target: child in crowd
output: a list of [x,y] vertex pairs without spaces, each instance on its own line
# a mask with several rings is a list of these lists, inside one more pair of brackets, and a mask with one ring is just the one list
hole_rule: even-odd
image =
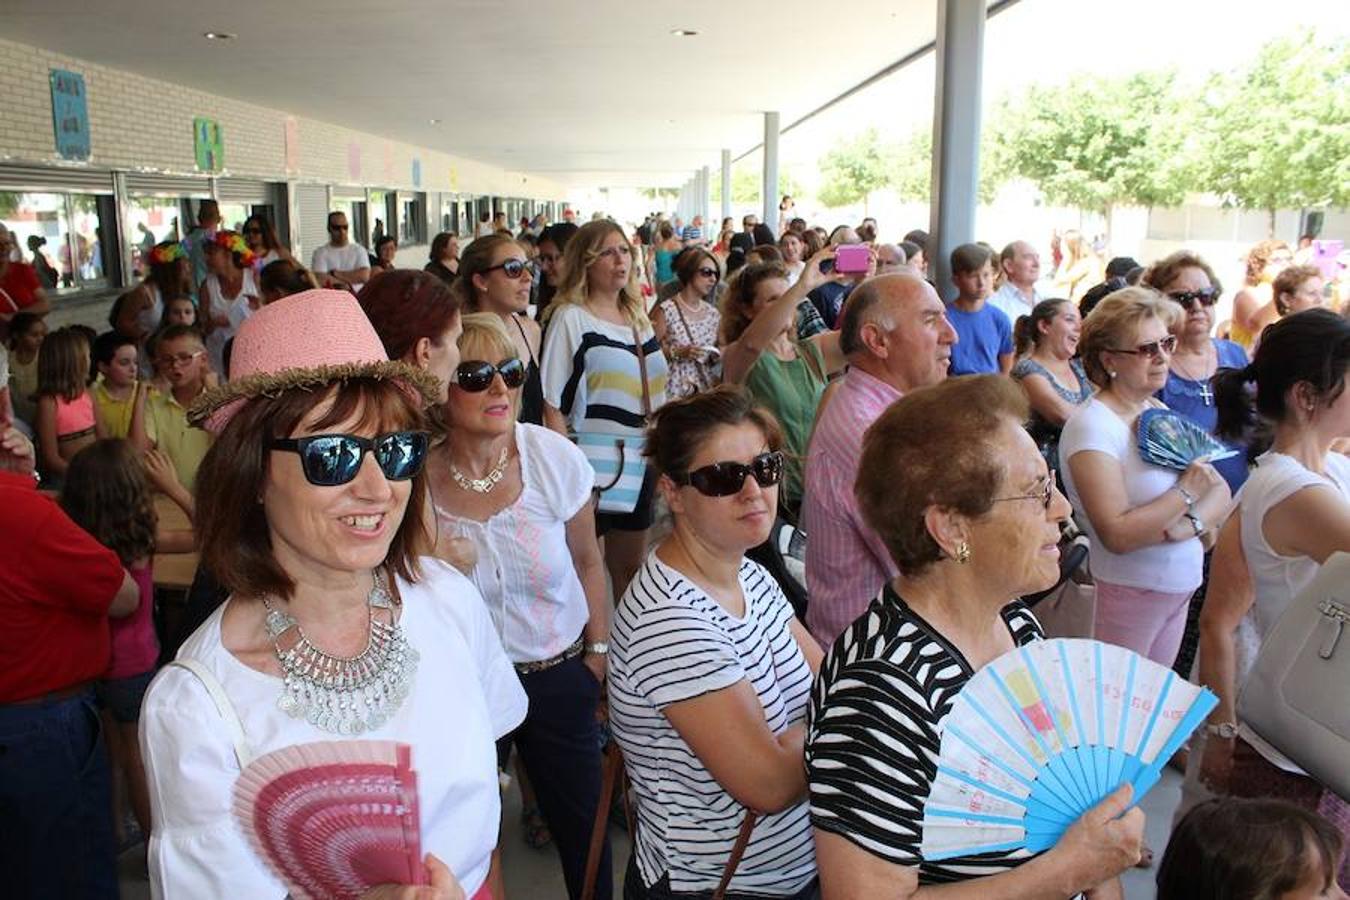
[[984,374],[1007,374],[1011,371],[1014,355],[1011,323],[1002,311],[986,303],[994,288],[993,250],[981,244],[964,244],[954,249],[950,258],[953,282],[959,294],[947,307],[947,316],[959,339],[952,347],[949,375]]
[[173,325],[182,325],[193,326],[198,325],[196,306],[190,297],[185,295],[181,295],[170,298],[165,302],[163,315],[160,325],[160,329]]
[[211,443],[210,432],[189,426],[186,416],[187,407],[210,385],[205,345],[201,335],[193,326],[171,325],[160,333],[156,342],[156,367],[166,378],[167,390],[150,390],[134,412],[131,435],[132,442],[141,449],[158,448],[168,456],[179,480],[190,492],[193,488],[197,470]]
[[92,396],[88,388],[88,375],[90,371],[90,346],[84,333],[74,328],[63,328],[51,334],[42,342],[38,355],[37,406],[35,428],[39,467],[44,479],[56,485],[64,474],[71,459],[82,449],[104,435],[95,415]]
[[155,671],[159,650],[153,618],[153,584],[151,566],[154,552],[188,552],[194,544],[191,530],[166,531],[158,528],[150,489],[139,454],[123,439],[104,439],[87,446],[70,460],[59,503],[69,517],[99,542],[115,552],[139,588],[140,600],[135,612],[124,618],[111,620],[111,656],[109,666],[97,687],[104,714],[112,723],[105,731],[111,757],[124,775],[133,812],[143,835],[150,834],[149,797],[136,730],[142,698]]
[[1346,900],[1347,894],[1336,883],[1336,872],[1344,851],[1339,831],[1316,813],[1283,801],[1224,798],[1201,803],[1184,816],[1173,832],[1157,874],[1157,900]]
[[135,398],[138,387],[138,353],[135,339],[114,331],[110,331],[96,337],[93,348],[93,360],[99,376],[92,389],[96,417],[107,437],[127,439],[130,430]]
[[8,358],[11,399],[15,416],[31,430],[36,418],[37,362],[40,347],[48,333],[48,329],[42,316],[19,311],[10,321]]

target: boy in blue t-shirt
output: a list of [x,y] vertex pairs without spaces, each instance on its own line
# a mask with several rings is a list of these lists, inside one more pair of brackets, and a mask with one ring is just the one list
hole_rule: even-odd
[[959,339],[951,348],[950,375],[1009,373],[1013,365],[1014,349],[1011,326],[1007,316],[1000,310],[986,304],[993,287],[993,251],[986,246],[972,243],[958,246],[950,256],[953,282],[959,294],[947,307],[946,314]]

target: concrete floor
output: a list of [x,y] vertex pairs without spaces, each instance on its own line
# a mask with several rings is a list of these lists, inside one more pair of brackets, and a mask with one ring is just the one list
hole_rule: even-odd
[[[534,851],[525,844],[520,823],[520,802],[518,790],[511,788],[503,799],[505,813],[502,846],[507,891],[510,900],[567,900],[561,874],[553,847]],[[1147,816],[1146,837],[1160,862],[1170,831],[1172,814],[1180,798],[1181,776],[1168,768],[1157,786],[1145,797],[1142,806]],[[143,848],[139,846],[128,851],[120,860],[122,900],[148,900],[150,894],[143,863]],[[1155,897],[1154,870],[1136,870],[1128,871],[1124,878],[1125,895],[1128,900],[1151,900]],[[630,842],[621,828],[611,828],[615,879],[615,898],[621,897],[622,877],[630,852]]]

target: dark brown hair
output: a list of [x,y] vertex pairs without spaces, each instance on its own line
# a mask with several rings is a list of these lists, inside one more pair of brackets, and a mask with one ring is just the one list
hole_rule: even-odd
[[722,302],[719,343],[723,345],[730,344],[739,338],[751,320],[749,312],[753,305],[756,292],[762,282],[773,279],[788,279],[787,269],[779,262],[749,264],[740,269],[728,283]]
[[396,361],[404,359],[422,337],[426,337],[433,343],[438,343],[460,313],[460,297],[436,276],[417,270],[395,270],[383,274],[364,285],[358,295],[358,302],[379,336],[389,358]]
[[[274,397],[251,398],[235,415],[210,448],[200,466],[196,483],[196,520],[202,562],[231,592],[253,598],[264,594],[288,599],[296,584],[274,558],[265,508],[260,499],[267,481],[270,453],[266,445],[272,439],[289,437],[308,413],[329,396],[333,406],[312,426],[317,432],[356,416],[360,427],[374,426],[379,431],[423,428],[423,414],[401,388],[391,381],[361,378],[342,382],[322,394],[306,389],[289,389]],[[415,581],[420,573],[415,560],[426,549],[427,539],[423,522],[425,471],[412,478],[410,498],[402,520],[390,544],[384,565],[407,581]]]
[[673,268],[676,276],[682,285],[688,285],[697,275],[705,260],[711,263],[720,282],[722,275],[722,266],[715,256],[707,250],[701,247],[694,247],[681,252],[676,258]]
[[997,375],[955,377],[907,394],[890,406],[866,432],[854,490],[864,521],[879,535],[900,570],[910,576],[919,575],[944,556],[924,521],[927,508],[935,506],[975,518],[988,513],[1005,476],[1006,466],[992,442],[999,428],[1007,422],[1020,426],[1030,414],[1026,396],[1013,380]]
[[995,254],[988,246],[980,243],[967,243],[959,246],[953,250],[950,256],[950,266],[953,274],[958,275],[977,272],[987,264],[992,266]]
[[1309,851],[1314,849],[1319,857],[1323,892],[1332,886],[1343,849],[1343,839],[1334,826],[1315,813],[1282,800],[1230,798],[1213,799],[1195,807],[1182,818],[1173,831],[1157,873],[1157,900],[1279,900],[1309,876]]
[[1025,315],[1018,316],[1013,328],[1015,353],[1019,357],[1032,353],[1040,341],[1042,336],[1039,326],[1042,322],[1052,322],[1060,313],[1062,308],[1071,305],[1068,300],[1061,298],[1053,298],[1040,301]]
[[86,336],[83,332],[72,327],[65,327],[49,334],[40,346],[37,361],[37,386],[36,395],[58,397],[68,401],[75,401],[86,389],[91,363],[90,358],[92,349]]
[[143,465],[139,455],[125,439],[100,439],[79,451],[71,460],[65,476],[60,499],[60,506],[72,520],[100,543],[115,552],[125,567],[154,553],[157,519]]
[[1311,265],[1300,265],[1286,267],[1274,280],[1272,286],[1272,295],[1278,314],[1283,317],[1289,314],[1288,304],[1283,298],[1283,294],[1293,294],[1308,280],[1322,275],[1321,270]]
[[1185,268],[1198,268],[1204,272],[1214,290],[1218,293],[1222,293],[1222,286],[1213,270],[1205,260],[1197,254],[1188,250],[1179,250],[1150,266],[1139,279],[1142,285],[1164,292],[1167,286],[1175,280]]
[[757,404],[752,395],[741,386],[724,384],[681,400],[667,402],[656,412],[648,429],[644,453],[658,473],[668,475],[686,472],[701,446],[716,428],[754,424],[763,435],[770,450],[779,450],[784,442],[782,429],[772,413]]
[[277,259],[263,267],[259,275],[258,286],[261,292],[268,294],[276,294],[278,299],[318,287],[317,280],[305,269],[291,259]]

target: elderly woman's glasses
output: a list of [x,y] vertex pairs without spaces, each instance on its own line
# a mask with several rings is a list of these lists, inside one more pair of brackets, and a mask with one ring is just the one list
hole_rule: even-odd
[[519,358],[510,358],[496,365],[485,361],[466,361],[459,364],[453,376],[453,381],[460,389],[470,393],[486,391],[491,385],[495,375],[500,374],[506,386],[511,390],[522,386],[526,378],[526,368]]
[[527,272],[531,272],[533,268],[529,262],[525,260],[517,258],[512,258],[498,265],[492,266],[484,270],[484,274],[501,269],[507,278],[514,280],[518,279]]
[[1218,302],[1219,292],[1212,287],[1200,290],[1171,292],[1167,295],[1189,312],[1197,303],[1205,307],[1213,307]]
[[1133,349],[1123,349],[1115,348],[1112,352],[1124,353],[1134,355],[1145,355],[1155,359],[1162,359],[1170,355],[1175,351],[1177,344],[1177,337],[1173,334],[1161,339],[1141,344]]
[[385,477],[391,481],[403,481],[415,477],[422,469],[428,445],[427,433],[418,431],[399,431],[368,438],[344,434],[317,435],[295,439],[274,439],[266,443],[269,449],[294,452],[300,456],[303,472],[308,482],[317,486],[336,486],[350,483],[359,472],[365,453],[371,452]]
[[1056,475],[1052,472],[1045,477],[1044,487],[1033,493],[1006,497],[994,498],[993,502],[1013,501],[1017,500],[1034,499],[1040,500],[1044,508],[1048,511],[1056,484]]
[[705,466],[685,474],[673,474],[669,476],[676,485],[693,487],[705,496],[714,497],[730,496],[741,492],[746,477],[753,476],[762,489],[779,484],[782,478],[785,462],[784,454],[780,451],[771,451],[756,456],[748,465],[737,462],[719,462]]

